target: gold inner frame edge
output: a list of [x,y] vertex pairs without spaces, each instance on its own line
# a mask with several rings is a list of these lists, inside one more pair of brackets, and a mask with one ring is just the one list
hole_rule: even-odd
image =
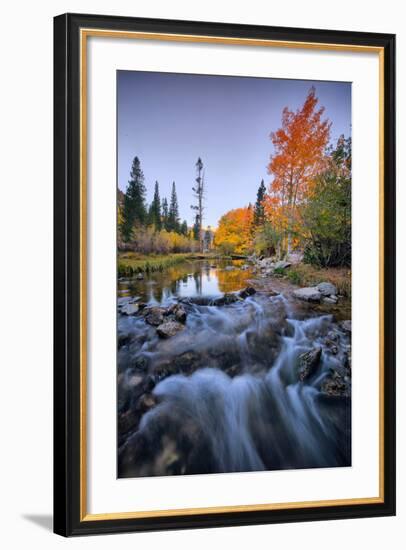
[[[80,416],[80,521],[93,521],[185,516],[225,513],[300,509],[337,506],[344,506],[383,503],[385,483],[384,476],[384,256],[383,252],[384,240],[384,47],[343,44],[272,40],[198,35],[187,35],[172,33],[161,33],[80,28]],[[205,43],[214,43],[228,45],[256,46],[364,53],[377,53],[379,57],[379,496],[371,497],[295,502],[190,508],[103,513],[91,514],[87,513],[87,323],[87,41],[88,37],[122,38],[129,39]]]

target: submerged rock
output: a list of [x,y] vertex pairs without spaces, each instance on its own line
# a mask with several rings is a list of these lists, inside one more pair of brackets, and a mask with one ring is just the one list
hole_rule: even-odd
[[238,293],[239,297],[240,297],[244,299],[256,293],[256,291],[253,287],[249,287],[249,286],[244,289],[238,292],[240,293]]
[[337,294],[337,288],[331,283],[327,282],[323,282],[319,284],[318,284],[316,288],[322,295],[323,296],[327,297],[332,296],[336,296]]
[[239,296],[237,294],[233,293],[225,293],[223,296],[212,301],[211,305],[219,306],[228,305],[238,301],[239,300]]
[[184,329],[184,325],[181,323],[177,321],[168,321],[161,324],[157,327],[157,331],[158,335],[162,338],[169,338],[174,336],[178,333]]
[[309,302],[316,302],[316,303],[320,302],[322,296],[317,287],[304,287],[306,288],[301,288],[294,291],[293,292],[293,296],[296,298]]
[[321,347],[313,349],[299,356],[299,378],[302,382],[314,374],[319,366],[322,352],[322,348]]

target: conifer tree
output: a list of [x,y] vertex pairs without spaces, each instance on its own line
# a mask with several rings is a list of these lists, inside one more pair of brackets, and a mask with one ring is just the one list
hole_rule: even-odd
[[145,223],[147,214],[146,211],[145,199],[146,189],[144,183],[144,175],[141,169],[139,158],[135,157],[133,160],[130,175],[130,177],[124,198],[122,217],[123,217],[121,228],[124,240],[128,242],[132,238],[134,225],[138,223],[141,224]]
[[180,232],[179,210],[175,182],[173,182],[172,187],[170,205],[169,204],[168,225],[170,231]]
[[150,207],[150,220],[153,225],[157,231],[160,231],[162,226],[161,217],[161,206],[158,180],[155,183],[154,195],[153,200]]
[[162,227],[166,230],[168,230],[168,219],[169,215],[168,202],[166,197],[165,196],[162,200]]
[[184,236],[188,236],[188,227],[187,222],[188,221],[184,220],[181,226],[180,231]]
[[263,178],[257,192],[257,198],[254,208],[253,225],[257,226],[264,224],[265,218],[264,202],[266,190],[264,183]]

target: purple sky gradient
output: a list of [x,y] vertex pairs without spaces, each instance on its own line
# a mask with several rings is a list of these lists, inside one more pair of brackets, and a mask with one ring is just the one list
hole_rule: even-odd
[[130,71],[117,71],[118,136],[118,186],[125,192],[133,157],[138,155],[145,177],[148,203],[152,198],[155,179],[159,182],[161,197],[169,197],[172,181],[176,182],[181,218],[192,224],[193,212],[190,207],[193,201],[192,187],[195,182],[195,165],[197,158],[201,157],[205,168],[206,196],[204,225],[216,227],[219,217],[229,210],[255,202],[257,189],[263,177],[267,188],[272,176],[267,174],[267,165],[273,149],[268,135],[280,127],[282,108],[296,109],[302,105],[311,86],[315,86],[319,104],[325,107],[325,114],[332,122],[331,141],[336,141],[340,134],[351,135],[351,84],[340,82],[322,82],[260,78],[176,74]]

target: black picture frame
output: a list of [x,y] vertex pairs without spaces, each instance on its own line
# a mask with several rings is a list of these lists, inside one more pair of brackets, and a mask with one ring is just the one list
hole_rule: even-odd
[[[64,536],[172,529],[195,528],[385,516],[395,515],[395,35],[385,34],[275,27],[75,14],[64,14],[54,18],[54,532]],[[384,94],[383,163],[384,197],[383,250],[384,266],[383,310],[384,382],[383,428],[384,482],[382,502],[267,510],[189,514],[166,517],[88,520],[82,517],[80,504],[81,446],[80,398],[81,392],[80,363],[81,359],[80,336],[80,161],[80,32],[81,28],[225,37],[305,43],[351,45],[382,48],[384,60],[383,88]]]

